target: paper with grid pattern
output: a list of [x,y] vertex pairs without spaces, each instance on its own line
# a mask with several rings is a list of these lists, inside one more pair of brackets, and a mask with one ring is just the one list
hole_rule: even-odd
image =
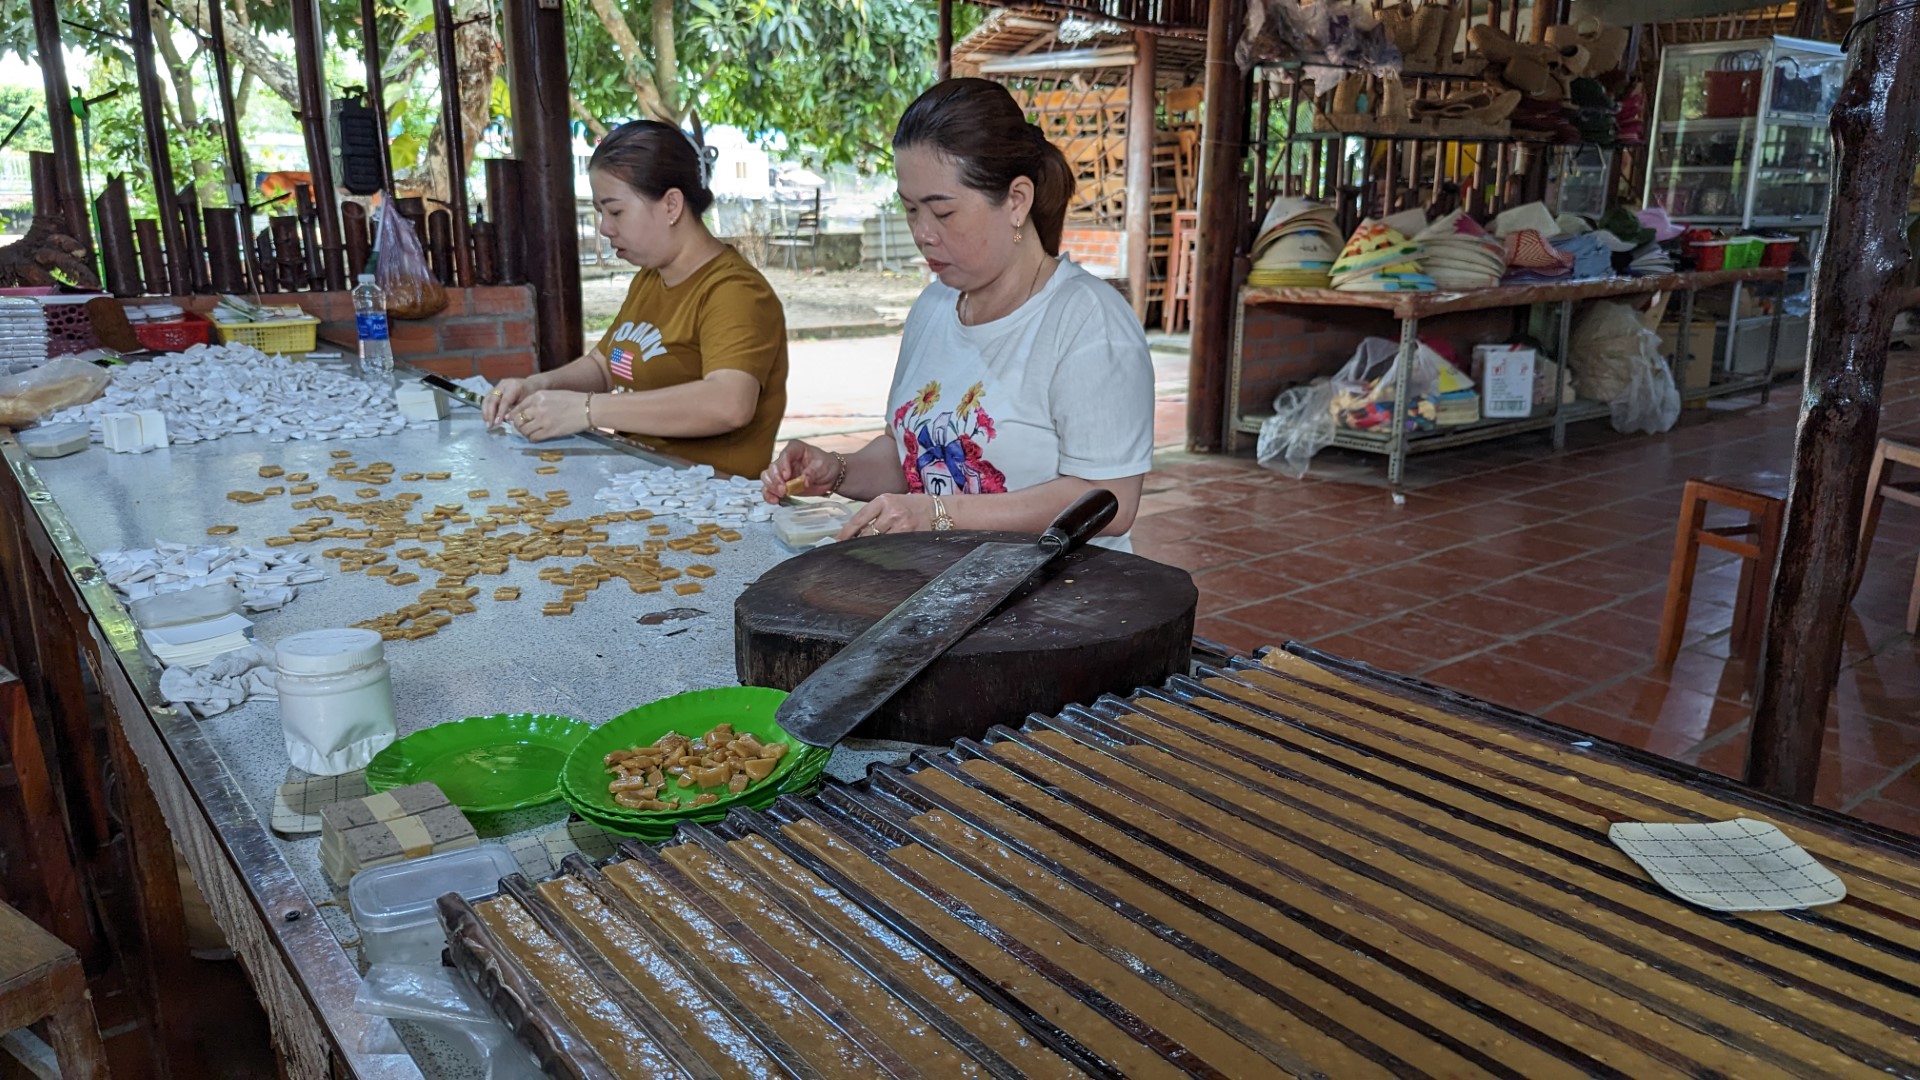
[[1772,824],[1739,817],[1728,821],[1697,823],[1613,823],[1608,837],[1662,886],[1685,901],[1713,910],[1728,911],[1784,910],[1833,903],[1846,897],[1844,882]]
[[556,868],[567,855],[577,852],[596,863],[612,857],[621,838],[607,832],[588,822],[575,820],[538,834],[552,863]]
[[320,832],[323,826],[320,811],[325,806],[350,799],[364,797],[370,793],[363,771],[359,770],[335,776],[313,776],[301,770],[289,768],[287,781],[277,789],[270,826],[276,834],[289,839]]

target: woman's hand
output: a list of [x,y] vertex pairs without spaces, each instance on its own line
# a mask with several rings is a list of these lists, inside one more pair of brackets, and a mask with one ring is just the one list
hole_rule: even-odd
[[[828,494],[835,480],[839,478],[841,466],[839,457],[799,440],[790,441],[762,474],[763,496],[768,503],[777,503],[790,494],[815,496]],[[797,478],[805,480],[805,487],[797,492],[788,492],[788,482]]]
[[[559,390],[539,390],[520,398],[510,412],[503,412],[503,416],[510,419],[519,433],[531,441],[541,441],[575,434],[588,429],[587,404],[590,395],[582,392]],[[499,400],[507,400],[504,393]]]
[[934,515],[932,497],[924,494],[900,494],[889,493],[876,496],[851,518],[836,538],[843,541],[862,535],[875,535],[889,533],[931,531]]
[[528,380],[521,378],[507,378],[498,383],[482,400],[483,421],[489,427],[506,422],[512,414],[513,408],[536,390]]

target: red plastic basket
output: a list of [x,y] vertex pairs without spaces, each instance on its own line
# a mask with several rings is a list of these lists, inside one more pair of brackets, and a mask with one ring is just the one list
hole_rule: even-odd
[[211,322],[204,317],[187,311],[181,319],[167,322],[135,324],[133,328],[136,336],[144,348],[157,352],[168,352],[179,351],[197,344],[206,344],[209,340],[212,328]]
[[1765,247],[1763,252],[1761,265],[1770,268],[1784,268],[1790,265],[1791,258],[1798,244],[1798,239],[1793,237],[1779,238],[1765,238]]

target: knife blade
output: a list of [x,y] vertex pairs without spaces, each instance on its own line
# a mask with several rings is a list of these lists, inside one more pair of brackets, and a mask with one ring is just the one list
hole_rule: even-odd
[[1096,487],[1067,508],[1033,544],[995,542],[981,543],[861,634],[805,679],[778,707],[775,718],[782,728],[810,746],[831,747],[862,723],[924,669],[952,648],[1046,566],[1084,543],[1112,521],[1119,507],[1114,494]]

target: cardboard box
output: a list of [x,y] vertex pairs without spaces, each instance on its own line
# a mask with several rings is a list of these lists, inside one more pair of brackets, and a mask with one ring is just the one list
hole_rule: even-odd
[[1489,418],[1511,418],[1531,416],[1535,399],[1536,351],[1530,348],[1508,345],[1477,345],[1473,351],[1472,376],[1481,389],[1481,414]]
[[1711,319],[1694,318],[1688,328],[1689,343],[1685,353],[1675,352],[1680,330],[1678,321],[1663,323],[1660,327],[1661,355],[1667,359],[1675,374],[1677,382],[1684,391],[1709,385],[1717,356],[1715,349],[1716,325]]

